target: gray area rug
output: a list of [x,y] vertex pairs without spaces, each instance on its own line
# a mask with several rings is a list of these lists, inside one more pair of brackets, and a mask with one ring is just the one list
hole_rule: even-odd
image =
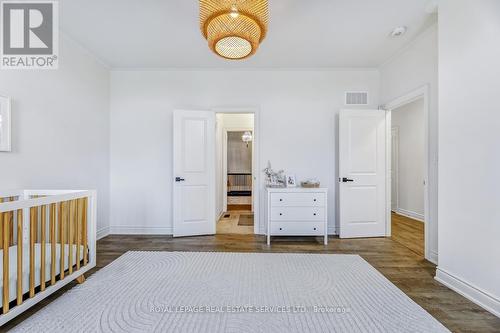
[[75,287],[14,328],[13,332],[426,332],[449,332],[446,328],[413,301],[358,255],[304,254],[210,253],[162,252],[128,252],[90,277],[84,284]]

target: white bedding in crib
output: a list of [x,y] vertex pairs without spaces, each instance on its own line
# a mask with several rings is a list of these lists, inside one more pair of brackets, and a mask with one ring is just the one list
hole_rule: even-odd
[[[11,301],[17,298],[17,245],[9,247],[9,299]],[[23,246],[23,279],[22,281],[23,293],[29,292],[29,244]],[[35,287],[40,285],[41,255],[41,243],[35,243]],[[46,244],[45,259],[45,282],[50,281],[51,277],[51,243]],[[60,271],[60,254],[61,244],[56,244],[55,259],[56,257],[56,276]],[[65,270],[68,270],[69,249],[69,245],[65,243],[64,254],[65,258],[64,263]],[[76,264],[76,245],[72,245],[73,251],[73,264]],[[3,299],[3,281],[0,277],[0,299]],[[3,267],[3,248],[0,252],[0,267]],[[83,260],[83,246],[80,246],[80,260]]]

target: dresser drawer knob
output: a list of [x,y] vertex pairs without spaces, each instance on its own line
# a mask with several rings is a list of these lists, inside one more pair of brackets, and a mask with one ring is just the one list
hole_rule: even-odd
[[284,230],[281,228],[279,228],[279,230]]
[[313,199],[314,202],[318,201],[316,200],[318,199]]
[[312,215],[316,216],[318,214],[315,213]]
[[279,201],[282,202],[284,200],[280,198]]
[[278,214],[281,216],[284,214],[282,213]]
[[318,228],[314,228],[314,231],[318,230],[316,229]]

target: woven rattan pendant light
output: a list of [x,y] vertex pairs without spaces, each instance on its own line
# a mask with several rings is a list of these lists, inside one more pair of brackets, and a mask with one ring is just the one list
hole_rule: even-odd
[[207,39],[210,49],[218,55],[226,59],[237,60],[246,58],[254,54],[265,37],[267,32],[268,24],[268,0],[200,0],[200,27],[205,38]]

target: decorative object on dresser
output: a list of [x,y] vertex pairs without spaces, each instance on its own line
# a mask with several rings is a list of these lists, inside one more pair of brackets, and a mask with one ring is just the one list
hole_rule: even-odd
[[306,188],[319,188],[320,186],[320,181],[319,181],[316,179],[309,179],[305,181],[302,181],[301,183],[301,187]]
[[11,105],[10,98],[0,96],[0,151],[8,152],[11,151]]
[[295,175],[287,175],[286,178],[286,186],[289,187],[297,187],[297,183],[296,180]]
[[270,160],[267,165],[267,166],[263,171],[266,177],[266,186],[269,187],[276,187],[278,188],[285,187],[285,181],[284,170],[280,170],[276,172],[272,169]]
[[267,188],[267,198],[268,202],[267,213],[267,244],[270,246],[271,236],[324,236],[324,245],[327,245],[328,239],[327,216],[327,197],[328,189],[324,188],[297,188]]

